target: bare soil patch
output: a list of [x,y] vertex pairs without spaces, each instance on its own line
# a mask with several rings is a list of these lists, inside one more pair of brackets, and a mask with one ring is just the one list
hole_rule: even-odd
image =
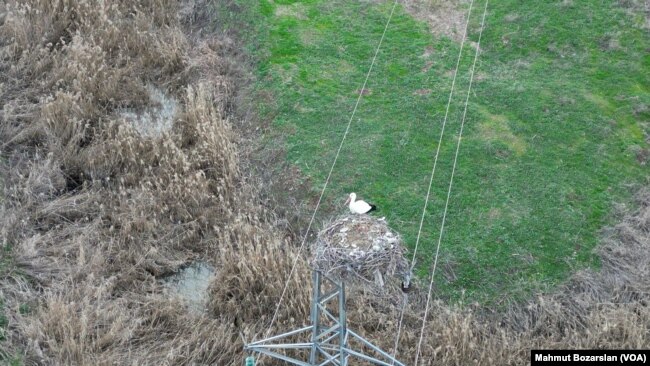
[[150,101],[150,105],[139,110],[135,109],[124,109],[118,114],[123,118],[143,137],[160,137],[166,132],[170,131],[173,125],[173,119],[177,110],[177,101],[164,93],[165,92],[152,85],[147,85],[147,90]]
[[424,21],[429,25],[431,32],[437,36],[445,36],[459,42],[462,40],[466,19],[466,12],[463,7],[468,2],[465,0],[405,0],[403,3],[405,9],[415,18]]
[[203,262],[197,261],[179,269],[177,272],[163,279],[163,284],[170,296],[177,296],[187,305],[190,311],[201,312],[205,310],[206,304],[208,297],[208,288],[215,271],[209,264]]
[[650,30],[650,3],[646,0],[618,0],[617,5],[625,10],[629,15],[632,19],[638,15],[640,15],[643,21],[638,23],[637,26],[642,29],[646,30]]
[[371,95],[372,93],[372,89],[366,88],[364,89],[357,89],[355,92],[355,94],[366,95]]

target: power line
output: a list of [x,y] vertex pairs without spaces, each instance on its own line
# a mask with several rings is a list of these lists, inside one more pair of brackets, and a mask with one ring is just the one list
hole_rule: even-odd
[[424,315],[419,339],[417,348],[415,361],[414,365],[417,365],[418,361],[424,334],[424,331],[430,303],[434,277],[438,259],[440,247],[447,215],[453,181],[458,159],[463,130],[467,112],[468,104],[472,86],[476,63],[480,52],[480,45],[486,17],[489,0],[486,0],[481,25],[477,47],[471,71],[469,84],[460,128],[452,171],[448,189],[446,201],[442,220],[431,277],[428,292]]
[[283,301],[290,280],[294,272],[312,226],[317,212],[319,208],[326,189],[328,185],[337,161],[351,126],[355,114],[359,105],[368,81],[387,31],[389,25],[392,19],[397,4],[399,0],[395,0],[381,37],[376,49],[369,69],[367,73],[362,87],[360,91],[340,144],[322,190],[302,241],[297,255],[293,262],[291,270],[285,284],[273,316],[266,332],[266,338],[269,335]]
[[[474,0],[472,0],[469,8],[465,27],[454,73],[450,92],[439,139],[429,183],[425,199],[420,222],[409,273],[410,275],[412,273],[415,265],[415,261],[427,208],[430,196],[434,176],[442,143],[443,137],[452,99],[453,94],[455,87],[457,75],[465,42]],[[400,312],[400,317],[398,323],[398,329],[396,337],[392,356],[395,358],[401,333],[404,312],[408,302],[408,295],[405,295],[403,305]]]

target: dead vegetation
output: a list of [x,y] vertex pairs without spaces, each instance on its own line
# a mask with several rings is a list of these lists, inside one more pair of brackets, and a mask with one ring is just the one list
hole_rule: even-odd
[[[128,1],[9,1],[2,26],[2,144],[5,184],[1,226],[3,247],[11,247],[17,270],[4,276],[1,287],[9,315],[8,345],[3,343],[3,354],[21,354],[25,364],[228,364],[241,354],[241,340],[228,306],[228,299],[253,301],[259,304],[258,313],[267,314],[275,298],[266,294],[283,280],[282,271],[291,259],[283,249],[287,244],[282,234],[270,227],[271,216],[257,204],[254,193],[241,178],[236,138],[225,112],[235,96],[235,81],[239,76],[237,61],[224,56],[233,45],[229,38],[193,32],[202,19],[210,19],[209,4],[199,1],[183,4],[183,10],[175,0]],[[247,298],[239,299],[233,291],[222,294],[221,286],[214,286],[221,303],[213,317],[188,315],[179,301],[165,298],[158,278],[199,255],[219,268],[216,282],[240,288]],[[123,116],[123,110],[144,111],[159,107],[160,102],[151,96],[149,89],[156,88],[178,101],[171,128],[145,134]],[[264,323],[264,316],[246,319],[252,327]],[[17,310],[25,303],[34,304],[29,316]],[[246,272],[256,274],[256,284],[246,283]],[[263,272],[279,274],[264,280],[258,271],[267,266]],[[306,289],[294,295],[307,299]]]
[[[242,342],[265,331],[297,251],[286,232],[278,229],[279,218],[264,208],[257,189],[246,180],[238,143],[240,121],[231,119],[242,71],[236,58],[238,45],[225,35],[202,30],[212,17],[207,1],[142,0],[106,2],[98,0],[12,0],[0,9],[0,98],[3,106],[0,122],[1,171],[4,183],[0,230],[3,247],[11,249],[14,264],[1,272],[0,290],[9,322],[6,342],[0,343],[0,357],[17,354],[26,365],[165,364],[238,365],[243,361]],[[427,324],[422,359],[427,364],[452,365],[483,364],[518,365],[526,362],[529,348],[648,348],[650,276],[650,191],[641,190],[638,210],[608,232],[600,252],[604,262],[600,272],[581,271],[560,292],[541,296],[527,305],[514,305],[506,315],[471,306],[457,309],[436,301]],[[209,313],[187,312],[180,301],[165,296],[159,278],[197,256],[211,263],[217,272],[210,288]],[[392,349],[400,303],[357,291],[348,301],[350,326],[387,349]],[[146,137],[120,115],[125,110],[144,111],[157,105],[147,90],[152,85],[178,101],[171,128]],[[308,265],[301,258],[273,332],[303,324],[309,313]],[[413,361],[426,293],[416,290],[411,295],[398,355],[407,364]]]

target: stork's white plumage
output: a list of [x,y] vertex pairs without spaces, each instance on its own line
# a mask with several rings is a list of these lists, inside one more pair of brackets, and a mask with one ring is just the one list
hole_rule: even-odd
[[362,200],[356,200],[356,194],[351,192],[346,202],[346,205],[349,201],[349,207],[350,211],[354,214],[364,214],[376,210],[376,206],[368,203]]

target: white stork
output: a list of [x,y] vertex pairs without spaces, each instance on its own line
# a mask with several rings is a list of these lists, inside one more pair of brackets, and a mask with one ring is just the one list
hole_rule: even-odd
[[349,201],[349,207],[350,211],[354,214],[363,214],[368,213],[377,209],[375,205],[368,204],[368,203],[362,200],[356,200],[356,193],[351,193],[346,201],[347,205]]

